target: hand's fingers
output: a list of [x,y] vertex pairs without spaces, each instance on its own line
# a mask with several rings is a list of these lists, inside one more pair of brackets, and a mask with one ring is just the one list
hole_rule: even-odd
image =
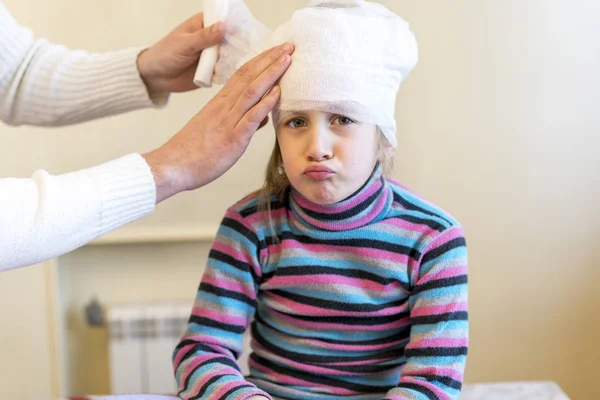
[[199,53],[203,50],[214,45],[218,44],[222,41],[224,33],[223,25],[222,23],[218,23],[209,27],[201,29],[197,31],[190,34],[189,39],[190,40],[189,47],[194,53]]
[[199,30],[200,29],[204,28],[204,16],[202,12],[196,14],[189,18],[177,27],[174,31],[176,32],[191,33]]
[[268,57],[277,52],[278,54],[281,52],[280,45],[272,48],[265,51],[247,62],[238,69],[227,81],[219,93],[224,96],[229,96],[234,87],[239,83],[240,79],[248,75],[249,71],[252,67],[253,64],[259,63]]
[[287,54],[284,53],[280,58],[257,77],[245,88],[236,101],[232,109],[232,118],[236,120],[243,117],[252,107],[256,105],[269,90],[280,78],[289,66],[292,58]]
[[277,46],[262,53],[245,64],[232,76],[223,88],[221,92],[222,95],[231,96],[234,102],[250,83],[272,65],[284,54],[291,54],[293,51],[293,46],[288,43],[281,46]]
[[278,101],[280,96],[280,90],[278,86],[274,86],[271,90],[263,99],[246,113],[236,126],[234,130],[235,132],[244,137],[250,138],[268,117],[268,113],[274,108]]

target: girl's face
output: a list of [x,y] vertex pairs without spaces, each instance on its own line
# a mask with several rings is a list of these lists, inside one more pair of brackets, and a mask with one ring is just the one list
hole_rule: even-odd
[[368,180],[378,160],[379,134],[375,125],[356,122],[346,117],[340,115],[316,111],[304,111],[288,115],[279,121],[276,130],[285,172],[292,186],[307,199],[318,204],[332,204],[345,199],[355,192]]

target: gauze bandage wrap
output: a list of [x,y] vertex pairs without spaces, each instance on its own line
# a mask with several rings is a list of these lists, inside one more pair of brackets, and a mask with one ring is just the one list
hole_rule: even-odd
[[214,83],[223,83],[244,62],[270,47],[285,42],[291,42],[296,46],[291,65],[280,81],[281,97],[277,108],[273,113],[274,123],[295,111],[314,110],[341,114],[357,121],[377,125],[393,147],[397,147],[395,113],[396,94],[401,83],[417,63],[418,55],[416,40],[407,23],[380,4],[359,0],[313,0],[304,8],[296,11],[290,20],[272,32],[256,21],[241,0],[229,0],[229,13],[226,19],[226,38],[220,47],[219,60],[215,68]]

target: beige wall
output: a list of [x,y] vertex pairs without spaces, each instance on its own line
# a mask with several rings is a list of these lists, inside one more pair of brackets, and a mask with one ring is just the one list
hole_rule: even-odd
[[[421,61],[400,92],[397,114],[400,131],[395,177],[456,215],[464,224],[470,251],[471,349],[467,369],[467,381],[556,380],[573,399],[600,399],[596,378],[598,351],[596,340],[600,326],[600,251],[595,244],[600,236],[600,131],[598,118],[600,105],[600,3],[596,0],[502,0],[403,1],[381,1],[410,22],[420,44]],[[168,138],[214,91],[176,97],[167,111],[147,111],[52,132],[0,127],[0,174],[23,175],[40,166],[59,172],[99,162],[132,151],[144,151]],[[76,310],[95,291],[108,302],[135,295],[145,299],[155,295],[192,297],[205,255],[204,245],[188,245],[88,247],[61,260],[60,272],[64,303]],[[20,20],[56,41],[97,51],[152,41],[196,9],[200,1],[146,1],[4,0]],[[0,394],[21,392],[23,399],[46,398],[51,386],[49,342],[44,268],[35,268],[0,275],[1,320]],[[144,229],[215,224],[225,206],[259,184],[264,161],[273,139],[271,129],[259,133],[247,155],[224,179],[194,194],[184,195],[160,207],[155,215],[137,224]],[[273,26],[304,1],[248,0],[254,13]],[[73,333],[86,331],[77,321],[70,328],[71,345],[94,349],[88,354],[100,367],[106,363],[105,355],[96,347],[104,340],[98,331],[86,338]],[[99,366],[97,379],[73,375],[69,384],[75,391],[100,391],[107,385]],[[121,288],[139,273],[146,283],[133,291]]]

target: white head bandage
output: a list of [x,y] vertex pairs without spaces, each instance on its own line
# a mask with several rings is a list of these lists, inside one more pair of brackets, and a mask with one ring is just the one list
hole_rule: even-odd
[[[291,113],[306,110],[315,110],[339,114],[358,121],[377,125],[393,147],[397,147],[395,113],[396,94],[401,83],[417,63],[418,55],[416,40],[407,23],[380,4],[359,0],[313,0],[304,8],[296,11],[290,20],[274,31],[270,31],[252,17],[242,0],[229,0],[227,17],[225,21],[226,30],[225,39],[219,50],[219,60],[216,64],[213,82],[222,84],[244,62],[270,47],[285,42],[291,42],[296,46],[291,65],[280,81],[281,93],[280,103],[273,116],[275,121]],[[207,0],[222,4],[224,0]]]

